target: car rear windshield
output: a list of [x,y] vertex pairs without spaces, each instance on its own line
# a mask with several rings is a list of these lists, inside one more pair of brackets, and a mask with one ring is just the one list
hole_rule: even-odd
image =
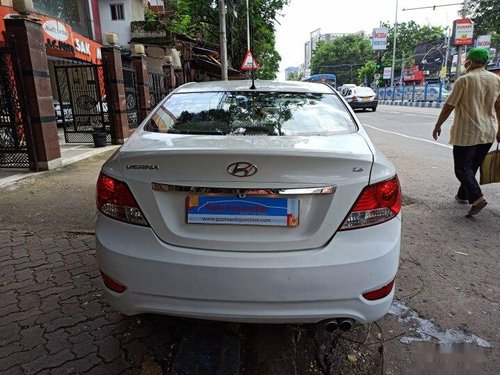
[[241,135],[270,135],[275,136],[298,135],[298,136],[343,134],[357,131],[356,124],[344,105],[335,94],[313,93],[257,92],[195,92],[174,94],[161,105],[157,109],[145,126],[144,130],[156,132],[180,134]]
[[371,96],[375,95],[375,92],[371,89],[367,87],[363,88],[363,87],[359,88],[356,88],[355,91],[357,95],[361,96],[365,95],[366,96]]

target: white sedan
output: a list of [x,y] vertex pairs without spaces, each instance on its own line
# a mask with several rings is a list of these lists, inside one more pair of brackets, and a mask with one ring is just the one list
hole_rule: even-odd
[[98,217],[96,227],[97,260],[101,272],[105,294],[112,307],[125,314],[153,313],[226,321],[279,323],[292,322],[325,322],[330,330],[337,328],[349,329],[355,321],[363,323],[378,320],[389,310],[394,294],[394,280],[398,269],[401,231],[401,189],[394,167],[375,147],[347,103],[328,85],[313,83],[256,81],[254,90],[249,81],[187,83],[175,90],[157,106],[127,141],[103,166],[97,184]]

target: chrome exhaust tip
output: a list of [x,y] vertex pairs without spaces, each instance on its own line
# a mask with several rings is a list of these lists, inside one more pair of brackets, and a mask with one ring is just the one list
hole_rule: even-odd
[[355,321],[353,320],[355,319],[347,318],[341,318],[343,319],[338,319],[338,327],[343,331],[349,331],[353,326]]
[[331,333],[335,332],[338,328],[338,324],[336,319],[330,319],[323,322],[323,326],[326,332]]

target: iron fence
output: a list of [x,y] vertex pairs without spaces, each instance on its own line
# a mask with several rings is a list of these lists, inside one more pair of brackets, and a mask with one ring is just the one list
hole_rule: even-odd
[[22,86],[22,81],[19,63],[16,57],[17,55],[13,49],[6,47],[0,47],[0,168],[25,168],[36,169],[35,154],[33,147],[29,117],[26,112],[26,103]]

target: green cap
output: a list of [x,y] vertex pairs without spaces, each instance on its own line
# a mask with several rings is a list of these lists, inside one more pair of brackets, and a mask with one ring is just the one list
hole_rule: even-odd
[[487,62],[489,58],[489,52],[487,49],[478,47],[476,48],[472,48],[468,51],[467,56],[468,59],[475,62],[482,63],[487,63]]

